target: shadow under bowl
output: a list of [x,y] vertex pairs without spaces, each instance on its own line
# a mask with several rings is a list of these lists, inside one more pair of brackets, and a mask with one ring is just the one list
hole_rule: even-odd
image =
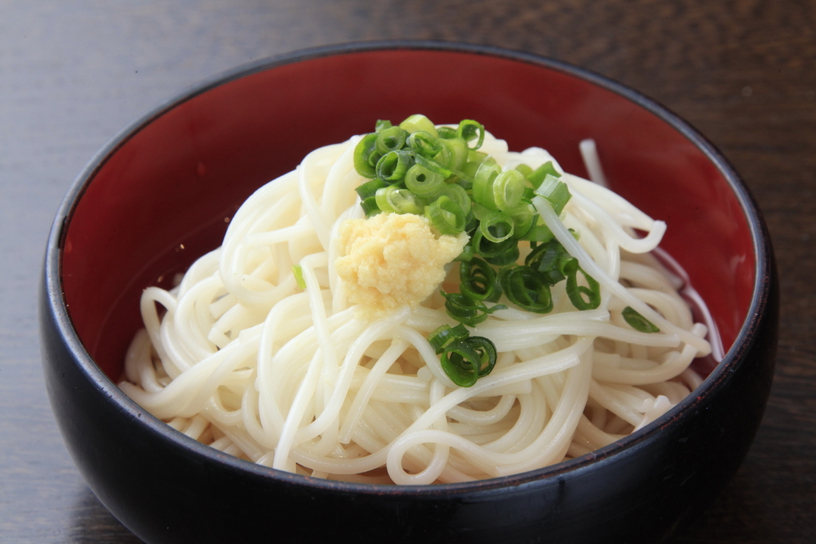
[[[775,355],[778,308],[777,282],[769,236],[754,200],[723,156],[689,125],[658,104],[617,83],[557,61],[489,47],[421,42],[379,42],[312,49],[251,64],[195,87],[157,107],[121,133],[94,158],[74,184],[59,209],[47,244],[41,294],[41,324],[46,382],[54,412],[72,456],[95,494],[122,523],[147,542],[326,541],[344,534],[359,542],[659,542],[700,511],[736,472],[758,428],[770,388]],[[173,274],[184,271],[197,257],[219,245],[229,219],[254,189],[290,170],[312,149],[370,131],[376,119],[398,120],[420,111],[441,124],[476,118],[517,151],[535,145],[549,150],[566,170],[586,177],[577,142],[593,137],[612,189],[652,216],[666,221],[669,227],[661,247],[680,263],[707,304],[722,337],[725,355],[697,391],[656,421],[619,442],[574,460],[523,474],[464,484],[404,487],[340,483],[279,472],[220,453],[176,432],[133,402],[116,387],[127,346],[141,323],[137,304],[143,287],[170,284]]]

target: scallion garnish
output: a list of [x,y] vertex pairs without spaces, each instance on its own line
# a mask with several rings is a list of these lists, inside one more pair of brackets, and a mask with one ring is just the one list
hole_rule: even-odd
[[553,175],[547,174],[541,184],[534,192],[549,201],[557,215],[561,214],[565,206],[570,199],[571,195],[565,183]]
[[358,143],[355,149],[354,156],[354,162],[355,168],[359,174],[367,178],[374,178],[377,174],[375,167],[380,156],[376,149],[377,133],[371,133],[364,136]]
[[660,329],[634,309],[628,306],[623,309],[622,314],[623,318],[631,327],[640,332],[649,333],[655,333],[660,332]]
[[482,357],[465,342],[456,342],[440,354],[440,363],[447,376],[451,379],[455,385],[462,387],[469,387],[474,386],[479,377],[479,370],[482,365]]
[[480,300],[473,299],[462,293],[447,293],[440,291],[446,300],[445,305],[448,314],[459,322],[469,326],[474,327],[487,319],[488,315],[498,310],[507,309],[505,305],[497,304],[489,308]]
[[460,292],[472,299],[494,301],[499,299],[493,296],[499,291],[496,281],[496,273],[492,266],[477,257],[472,257],[470,260],[462,261],[459,266],[460,284]]
[[553,301],[549,285],[545,278],[531,267],[523,265],[516,265],[502,268],[498,275],[498,281],[505,296],[516,305],[528,311],[544,314],[549,313],[553,307]]
[[[485,126],[473,120],[463,120],[456,127],[436,126],[424,115],[412,115],[397,126],[386,120],[377,121],[374,132],[364,136],[355,148],[354,163],[358,173],[369,180],[357,188],[366,217],[382,212],[423,214],[441,235],[457,235],[465,231],[471,238],[459,257],[460,293],[443,293],[447,314],[459,323],[456,327],[440,327],[428,338],[439,355],[446,373],[459,386],[471,386],[479,376],[488,374],[495,363],[495,347],[487,339],[470,336],[465,326],[474,327],[486,320],[490,314],[507,306],[499,303],[489,307],[484,302],[496,303],[502,298],[522,309],[537,313],[548,313],[554,308],[550,287],[566,279],[566,292],[573,305],[580,310],[597,308],[600,303],[600,287],[554,237],[531,203],[536,194],[548,200],[557,214],[561,214],[572,196],[551,160],[534,169],[524,163],[506,171],[493,159],[479,149],[485,140]],[[634,327],[654,326],[628,307],[623,316]],[[518,263],[521,240],[531,245],[523,265]]]
[[460,171],[464,167],[468,160],[468,153],[469,149],[466,142],[462,138],[458,138],[454,132],[452,136],[443,138],[442,134],[440,133],[441,142],[447,149],[449,160],[448,167],[453,170]]
[[516,170],[507,170],[500,173],[495,179],[492,186],[493,200],[498,209],[504,211],[519,206],[524,195],[525,183],[525,179],[523,175]]
[[554,285],[565,279],[566,275],[563,270],[565,262],[572,258],[557,240],[552,239],[546,243],[538,244],[525,259],[525,264],[540,273],[550,285]]
[[376,200],[376,196],[372,196],[362,199],[361,206],[366,216],[369,217],[375,215],[381,211],[378,205]]
[[407,131],[398,127],[391,126],[378,131],[377,130],[376,149],[379,153],[384,154],[388,153],[390,151],[400,150],[404,145],[409,135]]
[[530,173],[525,175],[526,179],[530,182],[532,186],[536,189],[540,186],[547,174],[558,178],[560,175],[553,165],[552,161],[548,161]]
[[456,133],[458,137],[462,138],[465,142],[469,142],[475,138],[476,142],[470,149],[476,150],[480,148],[484,141],[485,131],[484,126],[476,121],[467,119],[461,121],[458,126]]
[[412,156],[406,152],[397,150],[393,150],[384,154],[378,161],[375,169],[377,177],[387,183],[394,183],[403,179],[408,171],[413,165],[414,161]]
[[487,376],[494,368],[496,361],[496,348],[492,341],[484,337],[477,336],[469,337],[469,331],[460,323],[454,327],[444,325],[433,331],[429,337],[429,342],[440,357],[441,366],[453,383],[461,387],[470,387],[475,384],[479,377]]
[[532,205],[528,203],[522,203],[521,205],[503,210],[506,215],[510,217],[514,225],[514,232],[513,236],[520,239],[524,239],[525,235],[530,231],[538,217],[536,212]]
[[494,211],[485,215],[480,222],[479,228],[483,237],[495,244],[502,242],[512,237],[515,230],[515,226],[512,217],[504,213]]
[[302,290],[306,290],[306,283],[303,274],[302,266],[298,264],[292,266],[293,273],[298,287]]
[[440,195],[446,184],[443,176],[430,170],[422,164],[416,163],[406,173],[404,177],[404,183],[406,188],[422,198],[432,198]]
[[489,209],[497,210],[498,208],[493,196],[493,184],[495,180],[501,172],[501,167],[494,159],[486,158],[478,167],[474,174],[472,190],[472,197],[475,202]]
[[442,162],[424,157],[424,156],[417,154],[415,157],[417,164],[421,165],[428,170],[437,174],[444,178],[448,178],[453,175],[453,171],[446,167]]
[[393,126],[390,120],[378,120],[375,124],[375,132],[380,132],[384,130]]
[[395,185],[391,185],[377,190],[375,194],[375,199],[378,209],[384,212],[401,214],[408,213],[422,215],[426,203],[416,195],[407,189]]
[[443,195],[438,198],[425,208],[425,215],[430,221],[433,226],[443,235],[457,235],[464,231],[466,223],[466,217],[462,209],[451,199]]
[[398,126],[410,133],[421,131],[426,132],[434,136],[439,135],[435,126],[426,116],[420,114],[410,115]]
[[444,185],[440,196],[447,196],[460,207],[464,215],[467,217],[471,215],[472,206],[472,202],[468,193],[462,186],[454,183]]
[[484,236],[480,227],[474,231],[471,239],[471,243],[474,247],[474,252],[482,256],[488,263],[499,266],[503,266],[516,262],[520,254],[517,239],[509,238],[499,242],[493,242]]
[[427,132],[423,131],[418,131],[409,135],[407,142],[410,149],[418,156],[429,159],[433,159],[443,151],[443,145],[438,137]]
[[469,337],[469,332],[463,324],[459,324],[454,327],[447,325],[443,325],[434,330],[427,339],[437,354],[441,354],[447,346],[456,341],[465,339]]
[[376,191],[389,185],[379,178],[375,178],[362,184],[356,188],[356,191],[362,200],[376,195]]
[[[600,287],[597,281],[583,271],[578,262],[578,260],[573,258],[567,262],[563,269],[567,277],[566,291],[573,305],[580,310],[585,310],[596,309],[600,304]],[[580,271],[588,286],[582,286],[578,284],[577,276]]]
[[488,375],[493,369],[495,365],[497,352],[494,343],[487,338],[479,336],[472,336],[463,341],[478,353],[480,357],[480,362],[478,370],[479,378]]

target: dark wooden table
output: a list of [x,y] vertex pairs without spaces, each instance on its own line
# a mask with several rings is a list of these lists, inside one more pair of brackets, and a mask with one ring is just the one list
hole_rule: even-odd
[[102,145],[141,112],[199,80],[249,61],[310,46],[373,39],[434,39],[496,45],[551,56],[619,80],[662,102],[704,132],[732,161],[759,202],[770,227],[781,275],[782,312],[777,370],[767,413],[754,445],[736,478],[696,525],[684,528],[674,543],[811,543],[816,533],[816,293],[816,217],[816,2],[805,0],[662,1],[388,0],[189,0],[185,2],[77,0],[0,0],[0,542],[138,542],[92,495],[68,455],[51,414],[40,369],[36,296],[45,237],[60,199],[84,165]]

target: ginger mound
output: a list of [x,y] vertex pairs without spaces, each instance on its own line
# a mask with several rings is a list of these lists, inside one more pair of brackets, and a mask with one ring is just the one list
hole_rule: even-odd
[[340,227],[338,235],[340,255],[333,264],[337,273],[343,281],[343,287],[350,302],[360,305],[357,317],[372,320],[405,304],[415,308],[438,288],[446,276],[445,266],[459,255],[468,241],[468,235],[463,233],[458,236],[436,235],[426,217],[410,214],[381,213],[368,219],[353,219],[345,221]]

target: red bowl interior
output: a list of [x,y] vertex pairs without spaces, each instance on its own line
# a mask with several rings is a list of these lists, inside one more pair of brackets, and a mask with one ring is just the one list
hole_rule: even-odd
[[61,279],[70,316],[84,347],[111,379],[120,377],[125,349],[141,324],[138,306],[141,290],[148,285],[169,285],[174,273],[182,271],[203,253],[219,245],[228,221],[242,201],[260,185],[294,168],[311,149],[371,131],[376,119],[400,120],[413,113],[424,113],[437,123],[452,123],[474,117],[516,151],[535,145],[549,150],[569,172],[586,176],[577,142],[594,137],[611,187],[649,214],[669,224],[662,246],[686,269],[694,286],[706,302],[718,326],[726,352],[732,346],[748,314],[756,278],[756,258],[748,218],[726,176],[705,151],[687,136],[688,128],[675,126],[669,113],[656,114],[649,102],[613,84],[600,84],[594,76],[581,77],[574,69],[529,58],[447,49],[373,49],[329,55],[316,54],[255,66],[189,93],[143,121],[117,141],[92,169],[64,231]]

